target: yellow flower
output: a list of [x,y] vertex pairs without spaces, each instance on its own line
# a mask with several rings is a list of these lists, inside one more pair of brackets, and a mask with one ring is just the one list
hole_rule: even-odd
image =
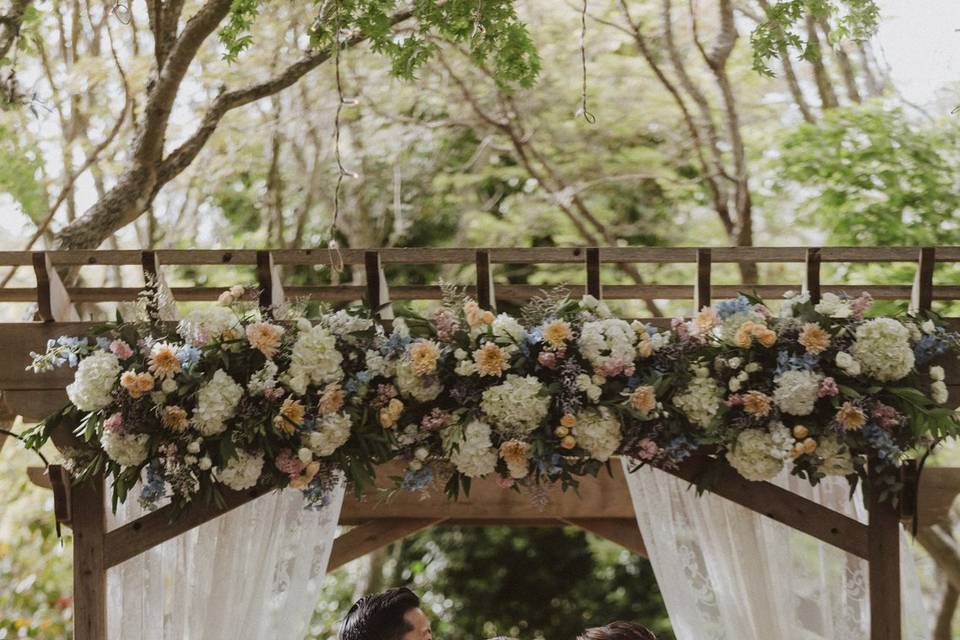
[[489,325],[493,323],[495,318],[494,314],[490,310],[486,310],[482,312],[481,321],[485,324]]
[[333,383],[325,386],[318,403],[318,410],[321,415],[324,415],[337,412],[341,409],[344,403],[344,393],[339,384],[340,383]]
[[137,398],[141,395],[137,384],[138,374],[132,370],[128,370],[121,375],[120,382],[121,387],[128,391],[132,397]]
[[307,465],[301,475],[290,481],[290,487],[299,489],[309,484],[317,474],[321,464],[317,461],[313,461]]
[[176,351],[173,346],[167,343],[157,343],[152,347],[149,362],[149,368],[152,373],[162,380],[167,378],[171,378],[181,371],[181,364],[177,356]]
[[402,413],[404,407],[403,402],[396,398],[391,399],[386,407],[381,408],[379,414],[381,426],[386,429],[393,428],[397,423]]
[[651,386],[638,386],[631,394],[629,398],[630,405],[636,410],[645,414],[650,412],[656,405],[655,389]]
[[736,331],[734,338],[735,345],[742,348],[747,348],[751,346],[752,342],[753,329],[754,323],[750,321],[746,321]]
[[270,358],[274,356],[280,345],[282,335],[285,330],[281,327],[265,322],[258,322],[250,324],[246,327],[245,331],[247,339],[251,346],[261,352],[265,357]]
[[502,443],[499,450],[500,457],[506,461],[508,465],[518,465],[525,464],[527,459],[530,448],[528,443],[517,440],[510,440]]
[[543,338],[549,345],[555,348],[560,348],[564,346],[566,340],[570,339],[572,335],[572,331],[570,326],[566,321],[560,320],[554,320],[546,325],[543,330]]
[[805,454],[811,454],[816,451],[818,445],[815,439],[811,438],[806,438],[802,443],[802,447]]
[[807,351],[813,354],[820,354],[828,348],[830,343],[830,337],[828,333],[816,323],[806,323],[803,327],[801,332],[798,338],[798,342],[805,347]]
[[577,422],[576,418],[574,414],[566,413],[561,417],[560,424],[565,427],[571,427],[575,426]]
[[473,356],[478,372],[482,376],[499,376],[509,368],[508,356],[506,352],[494,343],[488,342],[479,349],[474,351]]
[[289,435],[293,433],[295,428],[302,425],[305,415],[305,409],[304,405],[295,399],[288,397],[282,403],[279,413],[273,420],[275,428]]
[[145,372],[137,375],[137,379],[136,383],[137,389],[141,394],[151,391],[154,387],[155,383],[154,377],[149,373]]
[[483,323],[483,318],[484,312],[475,301],[469,301],[464,304],[463,309],[467,322],[471,327],[475,327]]
[[647,358],[651,356],[653,352],[653,343],[651,337],[644,331],[638,335],[638,342],[636,347],[638,356],[642,358]]
[[568,435],[561,439],[560,446],[566,450],[570,450],[576,447],[577,443],[575,437],[571,435]]
[[835,418],[839,424],[847,430],[856,430],[861,428],[866,422],[866,417],[862,410],[857,407],[850,402],[845,402],[838,411]]
[[707,332],[718,324],[718,316],[713,308],[705,306],[696,314],[695,321],[698,333],[703,334]]
[[771,402],[769,397],[761,392],[753,390],[746,393],[743,398],[743,405],[746,412],[751,415],[757,417],[765,417],[770,413],[771,407]]
[[806,438],[809,433],[809,431],[805,426],[801,425],[796,425],[793,429],[793,434],[795,438],[800,439]]
[[186,430],[188,426],[188,415],[185,409],[179,406],[168,406],[163,408],[162,417],[162,424],[168,429],[175,432],[180,432]]
[[421,340],[410,347],[409,354],[414,373],[419,376],[433,374],[436,370],[438,361],[440,354],[440,349],[438,344],[431,340]]

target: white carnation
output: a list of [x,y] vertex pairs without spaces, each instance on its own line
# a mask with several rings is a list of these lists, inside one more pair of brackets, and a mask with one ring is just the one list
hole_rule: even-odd
[[719,410],[722,397],[722,389],[719,385],[709,374],[701,375],[704,371],[698,371],[696,376],[691,379],[687,387],[680,393],[674,396],[673,403],[691,422],[705,428],[709,426]]
[[914,364],[914,354],[909,343],[910,332],[903,324],[891,318],[877,318],[863,323],[856,329],[856,341],[851,349],[852,354],[861,365],[864,373],[881,381],[893,381],[901,379],[910,373]]
[[824,293],[821,297],[821,301],[814,307],[816,312],[828,317],[837,318],[848,318],[853,313],[849,302],[832,293]]
[[263,394],[266,391],[274,388],[277,382],[275,377],[278,371],[277,365],[272,360],[267,360],[262,368],[253,374],[250,379],[247,386],[248,391],[253,395]]
[[612,314],[608,306],[605,302],[599,300],[592,295],[586,293],[582,298],[579,304],[580,308],[599,318],[609,318]]
[[814,406],[818,398],[819,387],[822,376],[812,371],[804,370],[789,370],[777,376],[774,380],[776,386],[773,395],[775,401],[780,410],[785,413],[797,416],[806,416],[813,412]]
[[[462,433],[462,438],[455,442],[447,442],[450,460],[460,473],[472,478],[484,476],[495,471],[498,459],[498,452],[492,448],[491,429],[489,425],[478,420],[474,420],[467,424]],[[449,431],[456,433],[456,428]]]
[[820,439],[816,452],[821,461],[818,470],[828,476],[847,476],[852,474],[856,471],[848,448],[835,436],[828,436]]
[[322,319],[323,324],[336,336],[345,336],[351,333],[368,330],[373,324],[372,320],[356,316],[345,310],[340,310],[335,313],[324,316]]
[[201,307],[192,309],[180,322],[177,329],[178,333],[187,343],[197,346],[203,346],[221,335],[226,331],[236,326],[238,321],[236,314],[229,308],[221,306]]
[[215,478],[220,482],[237,491],[245,490],[255,485],[260,476],[264,462],[263,455],[259,453],[253,454],[237,449],[235,458],[230,459],[225,467],[216,471]]
[[310,449],[320,457],[329,456],[350,439],[352,423],[349,415],[343,412],[324,415],[318,420],[314,431],[309,434],[307,443]]
[[145,434],[132,434],[112,429],[108,429],[103,432],[100,441],[102,448],[110,459],[123,466],[138,466],[146,460],[148,453],[148,442],[149,436]]
[[791,291],[784,294],[785,299],[780,310],[780,318],[792,318],[795,314],[795,307],[810,301],[810,294],[806,292],[799,294]]
[[577,375],[576,382],[579,390],[585,393],[590,401],[597,402],[602,394],[602,387],[594,383],[592,377],[585,373]]
[[289,379],[288,383],[295,393],[302,395],[306,393],[306,387],[310,384],[321,385],[341,381],[343,374],[341,367],[342,356],[336,347],[336,337],[325,327],[319,324],[299,334],[293,347],[290,366],[288,371]]
[[396,362],[385,358],[378,350],[367,350],[365,356],[365,365],[371,376],[375,377],[379,376],[390,377],[394,375],[396,367]]
[[596,368],[602,368],[607,362],[619,363],[624,366],[632,364],[637,355],[634,346],[636,339],[636,333],[628,323],[620,319],[605,319],[585,322],[582,327],[578,341],[578,346],[583,356]]
[[861,364],[855,360],[852,355],[846,352],[838,352],[835,361],[837,366],[843,370],[847,374],[851,376],[858,376],[861,372]]
[[520,376],[513,374],[508,374],[503,382],[486,390],[483,394],[480,408],[493,425],[500,431],[517,431],[528,433],[535,430],[547,415],[550,399],[542,394],[543,386],[538,379],[532,376]]
[[932,381],[941,381],[945,380],[945,371],[943,367],[938,365],[930,367],[929,371],[929,375]]
[[618,415],[606,407],[601,407],[597,409],[587,409],[578,413],[576,417],[576,423],[571,431],[580,446],[590,454],[591,458],[605,463],[617,450],[621,441],[621,425]]
[[509,337],[514,343],[519,344],[523,341],[526,336],[526,331],[519,321],[507,314],[498,314],[494,320],[492,327],[493,332],[496,337]]
[[226,423],[235,413],[237,405],[243,395],[243,388],[238,384],[222,369],[218,369],[214,374],[211,380],[202,386],[197,393],[197,403],[192,420],[193,424],[202,435],[210,436],[222,433],[226,428]]
[[728,461],[744,478],[754,481],[764,481],[771,480],[780,473],[784,465],[784,461],[794,441],[787,428],[780,424],[775,424],[769,432],[757,429],[748,429],[739,433],[735,446],[725,455]]
[[938,380],[931,383],[931,397],[934,402],[938,404],[945,404],[948,399],[949,393],[944,381]]
[[436,376],[426,378],[418,376],[407,366],[398,366],[394,381],[401,394],[408,397],[412,397],[421,402],[428,402],[437,398],[444,388]]
[[65,387],[69,399],[77,408],[83,411],[96,411],[108,405],[111,401],[111,393],[121,371],[121,366],[116,355],[106,351],[97,351],[80,361],[76,371],[74,382]]

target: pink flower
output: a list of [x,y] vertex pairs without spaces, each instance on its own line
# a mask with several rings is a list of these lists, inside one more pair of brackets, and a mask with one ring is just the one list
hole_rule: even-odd
[[834,397],[838,395],[839,391],[834,378],[830,377],[825,377],[820,383],[818,391],[818,397],[822,398],[825,397]]
[[299,477],[304,468],[303,462],[295,455],[291,449],[286,448],[281,450],[275,461],[275,466],[282,472],[286,474],[292,479]]
[[867,292],[863,292],[860,296],[851,301],[850,306],[852,319],[857,320],[862,320],[864,316],[865,311],[871,307],[873,303],[873,297]]
[[655,442],[647,438],[644,438],[637,443],[638,450],[634,453],[636,457],[642,460],[648,461],[654,459],[659,452],[659,448]]
[[724,402],[727,407],[732,407],[739,406],[743,405],[744,401],[743,397],[739,394],[734,394],[727,398]]
[[105,431],[119,431],[122,427],[122,414],[118,412],[113,414],[108,418],[104,422],[103,426]]
[[448,342],[452,340],[455,333],[459,330],[460,326],[456,317],[448,310],[444,309],[437,312],[434,317],[434,322],[437,332],[437,336],[441,341]]
[[438,408],[433,408],[429,414],[424,415],[421,421],[421,428],[426,431],[437,431],[446,427],[452,422],[452,416],[448,413]]
[[264,397],[271,401],[275,401],[281,399],[285,394],[285,390],[280,387],[273,387],[275,388],[268,389],[264,391]]
[[553,369],[552,368],[556,367],[556,357],[555,353],[546,351],[541,351],[538,355],[538,361],[542,366]]
[[897,427],[900,423],[900,414],[894,407],[878,402],[872,413],[873,416],[881,427],[888,430]]
[[386,406],[390,400],[397,397],[398,393],[397,389],[391,384],[379,384],[377,390],[377,397],[375,403],[378,406]]
[[506,477],[498,476],[496,482],[498,486],[502,489],[508,489],[512,488],[515,482],[512,478]]
[[116,339],[109,346],[110,351],[120,359],[123,360],[130,358],[134,353],[131,347],[124,340]]
[[761,304],[757,304],[753,306],[753,311],[761,315],[767,319],[771,319],[774,317],[770,310],[765,305]]

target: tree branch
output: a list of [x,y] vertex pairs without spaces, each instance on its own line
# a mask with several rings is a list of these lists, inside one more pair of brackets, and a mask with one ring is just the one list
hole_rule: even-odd
[[12,0],[11,7],[9,12],[0,16],[0,58],[4,58],[16,40],[19,35],[20,29],[25,12],[32,2],[32,0]]

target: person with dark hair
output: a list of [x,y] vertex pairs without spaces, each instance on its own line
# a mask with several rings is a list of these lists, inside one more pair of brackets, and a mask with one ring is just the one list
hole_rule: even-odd
[[656,640],[655,635],[645,627],[634,623],[617,621],[604,626],[587,629],[583,634],[578,637],[578,640]]
[[356,602],[347,613],[340,627],[339,640],[433,640],[429,620],[420,608],[420,598],[407,588],[395,588],[381,593],[365,596]]

